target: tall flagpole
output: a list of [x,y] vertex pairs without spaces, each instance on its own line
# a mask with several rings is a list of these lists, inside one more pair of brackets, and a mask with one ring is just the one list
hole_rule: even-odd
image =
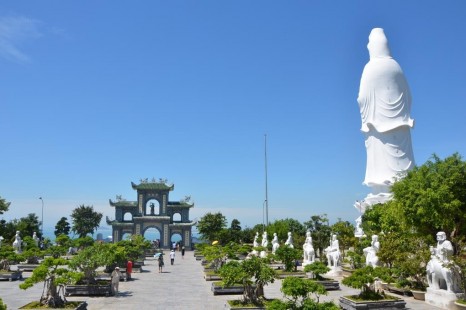
[[265,158],[265,208],[266,226],[268,226],[268,192],[267,173],[267,136],[266,134],[264,135],[265,141],[265,149],[264,147],[265,154],[264,152]]

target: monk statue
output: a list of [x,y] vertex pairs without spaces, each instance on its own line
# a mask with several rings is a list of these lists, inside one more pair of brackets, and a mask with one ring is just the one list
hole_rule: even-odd
[[277,233],[274,233],[274,236],[272,240],[272,252],[274,255],[276,251],[279,247],[279,242],[278,238]]
[[294,248],[293,243],[292,233],[290,232],[288,232],[288,237],[285,243],[285,245],[289,247]]
[[405,76],[399,64],[392,57],[384,30],[380,28],[375,28],[370,32],[368,47],[370,59],[365,66],[361,77],[359,93],[357,100],[359,105],[362,124],[361,129],[364,135],[367,157],[365,178],[363,184],[371,188],[371,194],[365,199],[365,203],[358,203],[356,207],[364,214],[365,209],[376,203],[383,203],[391,198],[390,189],[395,180],[415,166],[410,130],[415,125],[410,116],[411,108],[411,93]]
[[335,269],[339,266],[340,259],[340,255],[339,242],[336,235],[334,233],[331,238],[330,245],[323,251],[325,251],[328,263],[328,267]]
[[39,237],[38,237],[36,232],[33,232],[33,234],[32,238],[34,242],[37,247],[39,246]]
[[20,232],[18,231],[17,230],[15,237],[15,239],[12,245],[16,253],[21,253],[22,240],[20,236]]
[[372,236],[371,246],[367,247],[363,249],[363,253],[365,254],[366,264],[366,266],[371,266],[374,268],[378,266],[379,264],[379,259],[377,255],[378,250],[379,252],[380,245],[377,234]]
[[315,251],[313,247],[312,239],[310,230],[306,233],[306,237],[305,241],[303,245],[303,261],[302,265],[305,266],[314,262],[315,260]]
[[449,266],[450,262],[450,258],[453,254],[454,250],[451,242],[447,240],[445,232],[442,231],[437,233],[437,243],[436,247],[430,247],[431,254],[431,258],[426,267],[428,284],[430,289],[439,290],[445,290],[448,292],[456,292],[460,291],[459,280],[453,272],[451,266]]

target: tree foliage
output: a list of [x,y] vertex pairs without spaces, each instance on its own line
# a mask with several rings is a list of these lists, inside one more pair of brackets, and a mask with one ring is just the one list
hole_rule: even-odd
[[103,214],[95,211],[94,210],[93,206],[80,205],[79,207],[75,208],[72,212],[71,216],[73,224],[72,231],[78,234],[79,237],[84,237],[88,234],[93,234],[95,230],[99,227]]
[[0,215],[1,215],[8,211],[9,207],[11,203],[6,201],[5,199],[0,196]]
[[313,240],[314,248],[318,250],[319,255],[323,254],[323,250],[329,245],[330,240],[331,230],[328,219],[326,214],[321,215],[317,215],[311,216],[310,220],[304,223],[304,225],[311,234]]
[[275,272],[272,268],[268,266],[268,260],[254,256],[252,258],[245,260],[240,263],[236,261],[231,261],[222,266],[219,271],[225,286],[231,286],[237,283],[242,283],[244,288],[243,297],[243,301],[246,303],[261,304],[264,296],[264,286],[269,283],[273,283],[275,278]]
[[61,218],[57,223],[55,226],[55,230],[54,233],[57,238],[60,235],[69,235],[71,228],[67,218],[65,217],[61,217]]
[[207,213],[198,221],[197,226],[199,232],[203,238],[211,243],[216,240],[222,230],[222,229],[226,228],[227,221],[224,215],[220,212],[216,213],[211,213]]
[[355,227],[350,222],[341,220],[342,219],[338,219],[338,221],[331,226],[331,228],[332,232],[338,236],[339,244],[340,248],[340,252],[342,256],[343,260],[345,256],[345,250],[354,245],[356,241],[356,237],[354,235]]
[[397,182],[393,185],[392,190],[398,210],[402,212],[410,225],[416,228],[419,233],[427,235],[434,235],[440,230],[444,231],[452,238],[461,235],[466,236],[466,163],[457,152],[456,153],[442,160],[435,154],[422,166],[416,167],[407,174],[406,177]]

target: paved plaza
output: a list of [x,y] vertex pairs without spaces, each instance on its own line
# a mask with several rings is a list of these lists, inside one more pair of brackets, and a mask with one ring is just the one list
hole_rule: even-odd
[[[200,261],[196,261],[192,252],[187,251],[184,259],[181,259],[181,253],[177,252],[174,265],[170,265],[170,261],[167,254],[163,273],[159,273],[157,263],[153,258],[146,259],[142,273],[133,273],[133,280],[128,282],[120,282],[120,296],[104,297],[68,297],[67,300],[85,300],[88,304],[88,309],[155,309],[166,310],[183,309],[208,310],[225,309],[226,299],[239,299],[240,295],[220,295],[214,296],[211,290],[211,282],[204,280],[202,267]],[[43,288],[43,284],[38,284],[27,290],[22,290],[18,287],[21,281],[0,281],[0,296],[9,309],[17,309],[29,302],[39,299]],[[330,291],[328,296],[322,296],[321,300],[334,300],[338,305],[338,298],[343,295],[356,294],[356,290],[342,286],[340,291]],[[281,280],[277,280],[272,284],[265,287],[266,298],[283,298],[280,290]],[[406,297],[407,309],[440,309],[415,300],[411,297]],[[26,272],[22,275],[27,278],[32,273]]]

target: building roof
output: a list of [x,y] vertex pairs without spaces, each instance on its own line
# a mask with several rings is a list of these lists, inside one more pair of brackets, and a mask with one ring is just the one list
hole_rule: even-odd
[[174,189],[174,185],[173,184],[170,186],[163,182],[146,182],[138,184],[136,184],[133,182],[131,182],[133,189],[138,190],[150,190],[167,191],[171,191]]
[[111,206],[116,207],[137,207],[138,205],[137,201],[130,201],[122,200],[114,202],[110,199],[109,198],[109,202]]
[[183,201],[169,201],[167,204],[168,207],[193,207],[194,205],[194,203],[191,204]]

